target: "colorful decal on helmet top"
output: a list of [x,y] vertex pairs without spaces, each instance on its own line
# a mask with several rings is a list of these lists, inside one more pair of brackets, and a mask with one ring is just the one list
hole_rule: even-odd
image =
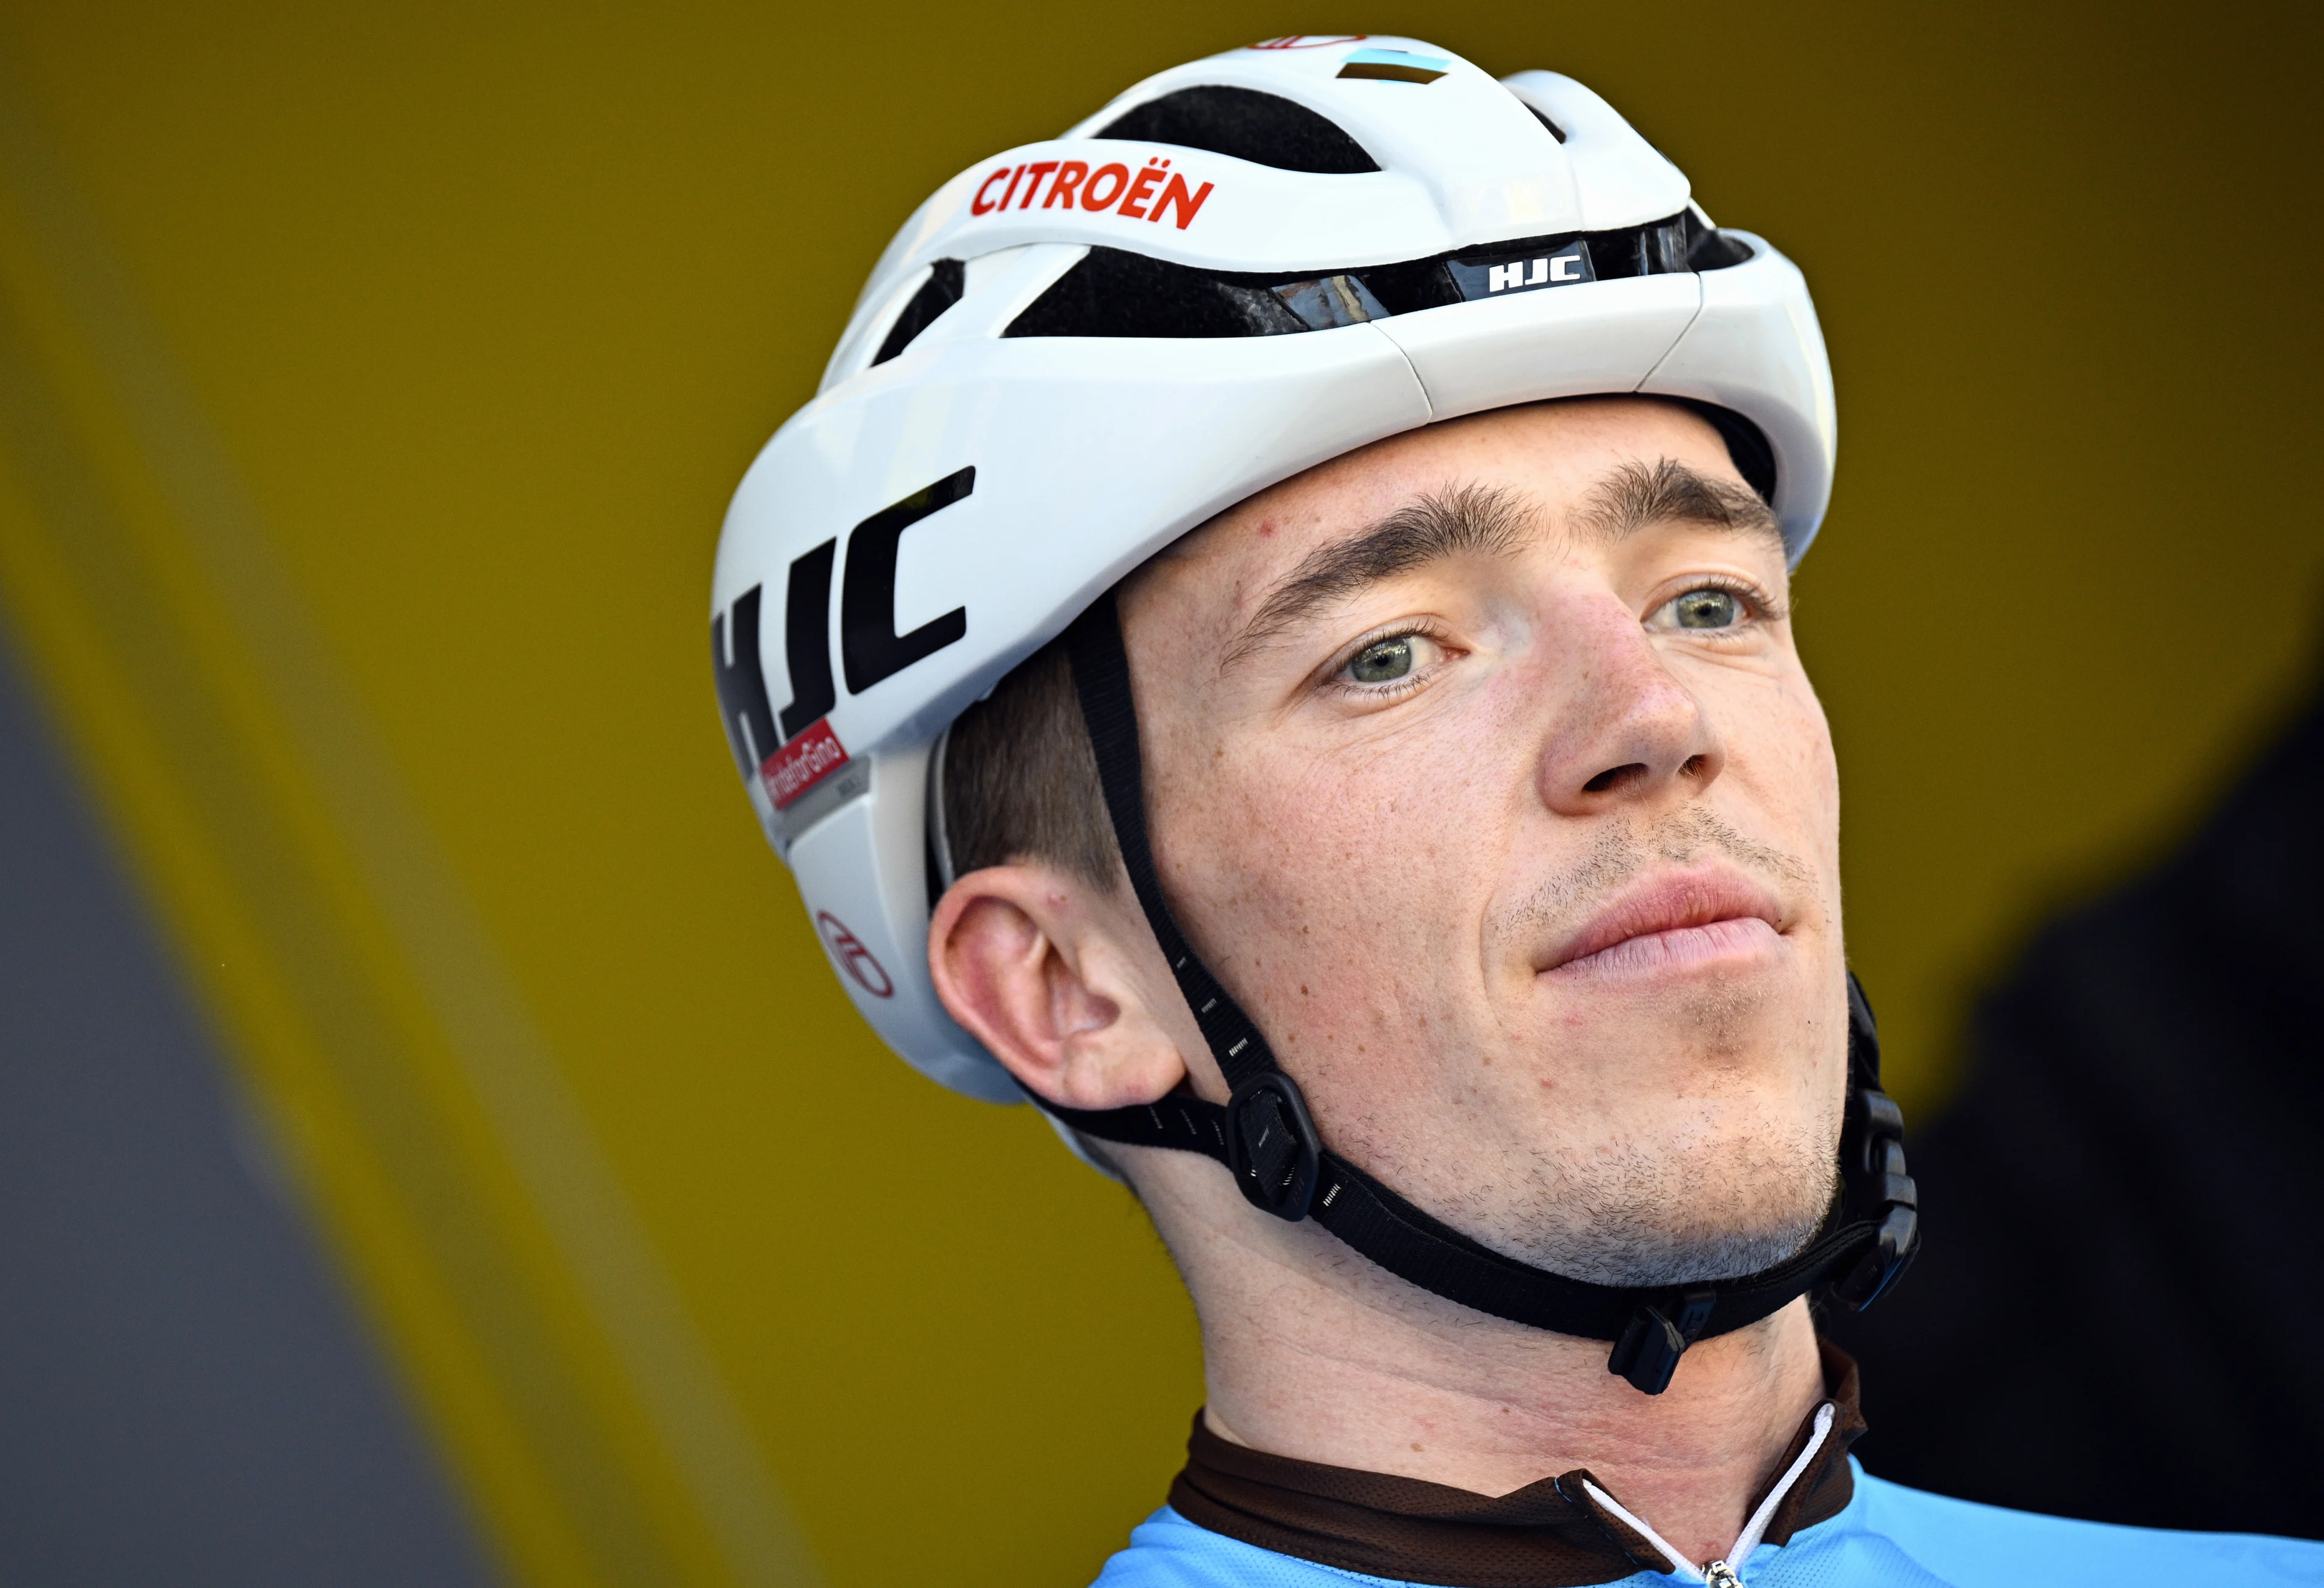
[[1284,51],[1311,49],[1361,42],[1367,35],[1323,36],[1319,35],[1288,35],[1251,43],[1245,48],[1255,51]]
[[1336,75],[1340,78],[1366,79],[1426,85],[1446,75],[1452,63],[1450,59],[1429,57],[1401,51],[1374,48],[1356,51],[1350,55]]
[[820,719],[779,750],[769,755],[760,768],[760,778],[770,799],[779,811],[791,804],[826,776],[847,764],[850,759],[826,719]]
[[828,911],[819,911],[816,919],[818,931],[836,964],[872,996],[881,999],[891,998],[895,988],[891,979],[874,956],[846,926]]
[[1133,176],[1127,163],[1116,161],[1096,164],[1078,160],[1046,160],[998,168],[986,175],[971,199],[971,216],[981,217],[1010,209],[1052,208],[1079,209],[1157,224],[1168,216],[1180,231],[1188,228],[1215,187],[1210,180],[1191,188],[1183,173],[1171,171],[1172,158],[1156,154]]
[[846,686],[851,694],[859,694],[910,665],[961,640],[966,634],[966,608],[957,607],[902,635],[895,631],[894,602],[900,538],[912,525],[968,497],[973,492],[975,469],[970,466],[949,475],[861,522],[850,534],[841,596],[841,651]]
[[1590,282],[1596,280],[1589,243],[1577,241],[1552,253],[1502,260],[1447,261],[1447,265],[1464,300],[1470,300],[1510,293]]

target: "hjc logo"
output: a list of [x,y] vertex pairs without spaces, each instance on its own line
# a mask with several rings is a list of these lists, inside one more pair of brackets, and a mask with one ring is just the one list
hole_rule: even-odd
[[[830,599],[840,541],[825,540],[790,562],[784,596],[784,663],[793,697],[778,712],[770,704],[762,670],[760,636],[763,586],[752,586],[712,621],[714,675],[724,722],[741,774],[760,779],[780,808],[849,760],[825,719],[837,704],[837,683],[832,663]],[[967,631],[967,612],[959,606],[901,634],[896,631],[894,604],[900,540],[910,527],[971,496],[976,473],[973,466],[958,470],[864,519],[847,536],[844,572],[839,576],[839,673],[853,696],[964,638]]]
[[1589,279],[1582,272],[1581,254],[1572,253],[1489,267],[1489,291],[1496,293],[1515,289],[1583,282]]
[[816,917],[817,928],[827,948],[839,966],[871,995],[883,1000],[892,997],[894,991],[893,982],[873,955],[844,924],[828,911],[819,911]]

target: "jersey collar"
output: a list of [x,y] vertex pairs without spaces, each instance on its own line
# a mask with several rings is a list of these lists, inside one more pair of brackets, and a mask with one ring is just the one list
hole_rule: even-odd
[[[1674,1565],[1650,1540],[1598,1499],[1607,1489],[1582,1468],[1493,1498],[1416,1479],[1332,1467],[1248,1449],[1215,1436],[1197,1412],[1188,1446],[1188,1461],[1169,1491],[1170,1507],[1196,1525],[1256,1546],[1340,1569],[1446,1588],[1582,1588],[1618,1582],[1639,1571],[1669,1572]],[[1856,1363],[1835,1345],[1818,1341],[1828,1401],[1835,1409],[1830,1432],[1778,1502],[1762,1537],[1780,1546],[1797,1531],[1840,1514],[1854,1494],[1848,1447],[1864,1430]],[[1812,1410],[1772,1470],[1786,1473],[1812,1439],[1816,1416]],[[1746,1510],[1755,1512],[1778,1481],[1773,1478]]]

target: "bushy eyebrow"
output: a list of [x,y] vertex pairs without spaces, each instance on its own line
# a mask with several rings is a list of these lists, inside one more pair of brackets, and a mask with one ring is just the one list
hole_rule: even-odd
[[1583,533],[1604,541],[1618,541],[1656,523],[1687,523],[1770,539],[1782,547],[1781,525],[1767,503],[1745,486],[1702,474],[1666,457],[1652,465],[1634,461],[1622,464],[1592,486],[1575,518]]
[[[1226,653],[1221,669],[1230,668],[1307,617],[1370,586],[1447,558],[1466,555],[1503,556],[1519,549],[1539,533],[1538,512],[1511,490],[1472,485],[1422,495],[1362,532],[1313,550],[1266,596]],[[1599,541],[1618,541],[1656,523],[1688,523],[1783,542],[1780,524],[1766,503],[1751,491],[1666,457],[1653,463],[1624,462],[1591,485],[1573,516],[1576,531]]]
[[1470,485],[1443,494],[1430,493],[1400,508],[1365,531],[1313,550],[1266,596],[1225,656],[1221,667],[1230,667],[1317,610],[1335,604],[1366,587],[1444,559],[1464,555],[1505,556],[1526,543],[1532,532],[1528,513],[1517,496],[1505,489]]

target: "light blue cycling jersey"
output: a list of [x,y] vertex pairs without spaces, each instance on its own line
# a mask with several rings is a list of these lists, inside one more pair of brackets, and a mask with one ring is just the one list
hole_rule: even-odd
[[[1839,1514],[1796,1532],[1783,1546],[1762,1543],[1738,1571],[1746,1588],[2071,1588],[2152,1583],[2176,1588],[2324,1583],[2324,1544],[2251,1535],[2178,1532],[2055,1519],[1932,1495],[1868,1476],[1852,1459],[1854,1495]],[[1349,1583],[1409,1588],[1409,1584],[1296,1559],[1197,1527],[1167,1506],[1132,1531],[1130,1546],[1111,1558],[1094,1588],[1337,1588]],[[1687,1578],[1640,1571],[1619,1583],[1659,1588]]]

